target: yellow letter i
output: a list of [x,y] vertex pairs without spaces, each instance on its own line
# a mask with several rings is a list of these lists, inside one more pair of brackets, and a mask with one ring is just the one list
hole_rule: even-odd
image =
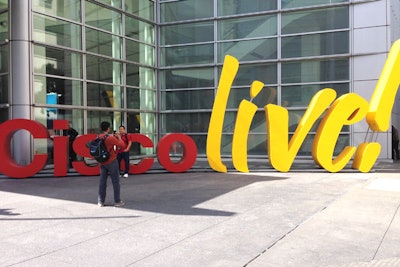
[[258,108],[256,105],[251,102],[259,93],[263,89],[264,83],[257,81],[253,81],[250,90],[250,94],[251,100],[242,100],[239,106],[237,115],[235,125],[232,144],[232,158],[233,164],[236,169],[241,172],[249,172],[247,161],[247,146],[248,136],[250,129],[251,123]]

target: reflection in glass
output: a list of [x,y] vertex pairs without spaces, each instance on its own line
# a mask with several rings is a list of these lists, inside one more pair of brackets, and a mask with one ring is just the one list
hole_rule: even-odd
[[193,68],[195,69],[185,68],[187,69],[166,70],[162,71],[160,75],[162,80],[162,85],[166,87],[162,89],[188,88],[212,87],[214,84],[214,72],[213,68]]
[[223,0],[218,0],[218,15],[221,16],[234,15],[238,14],[251,13],[266,11],[275,10],[277,9],[277,1],[268,0],[270,1],[262,0],[229,0],[231,1]]
[[302,83],[309,82],[332,81],[345,81],[349,79],[349,59],[333,59],[331,60],[313,60],[294,62],[286,62],[282,63],[282,83]]
[[86,24],[91,26],[97,28],[116,34],[121,34],[121,28],[122,22],[121,17],[121,13],[113,11],[104,7],[85,1],[85,20]]
[[205,18],[209,18],[213,17],[213,0],[204,0],[200,1],[196,0],[187,0],[185,1],[176,1],[164,3],[160,4],[161,22],[170,22],[184,20],[191,20]]
[[62,79],[51,77],[39,76],[35,75],[34,80],[35,103],[39,103],[46,104],[48,99],[45,97],[52,93],[55,97],[55,103],[51,104],[73,105],[78,106],[82,105],[82,82],[75,80]]
[[218,43],[218,54],[219,62],[223,62],[225,55],[229,54],[229,55],[233,56],[239,60],[239,62],[248,61],[252,61],[273,59],[277,58],[277,38],[272,38],[270,39],[247,40],[239,41]]
[[33,25],[34,29],[33,33],[33,37],[34,41],[41,42],[48,44],[63,46],[77,49],[81,49],[81,26],[76,24],[58,19],[37,14],[34,14]]
[[123,101],[123,95],[121,87],[109,85],[93,83],[87,83],[87,105],[90,106],[102,107],[113,108],[121,108]]
[[106,58],[99,57],[87,55],[87,60],[86,64],[87,72],[87,79],[90,80],[99,81],[117,84],[122,84],[122,63],[120,62],[110,60]]
[[146,19],[150,20],[154,20],[154,2],[150,0],[134,0],[130,1],[125,1],[125,9],[128,13],[133,14]]
[[164,45],[185,44],[190,43],[205,42],[214,41],[214,25],[212,21],[206,22],[199,22],[182,24],[165,26],[160,28],[161,36],[161,43]]
[[349,53],[349,34],[348,30],[343,32],[338,32],[317,34],[307,35],[299,35],[287,37],[282,38],[282,58],[303,57],[318,56],[323,55],[344,54]]
[[[233,84],[235,86],[250,86],[253,81],[257,80],[262,82],[265,84],[277,84],[277,63],[267,63],[265,64],[258,64],[240,65],[238,72]],[[219,68],[219,76],[220,74],[222,68]]]
[[155,66],[155,48],[152,46],[137,42],[133,41],[127,39],[125,42],[126,42],[126,58],[127,60],[147,65],[151,66]]
[[77,53],[70,52],[65,50],[54,49],[49,47],[45,47],[36,45],[34,47],[34,61],[33,59],[34,69],[35,73],[48,74],[52,75],[69,77],[76,78],[82,78],[82,63],[81,55]]
[[265,15],[261,16],[247,17],[241,18],[227,19],[218,21],[218,40],[229,40],[247,38],[274,36],[277,34],[277,19],[276,15]]
[[161,97],[162,101],[162,110],[178,110],[201,109],[211,109],[214,101],[214,90],[192,90],[190,91],[171,91],[163,92]]
[[291,34],[298,33],[330,30],[341,29],[349,29],[349,11],[347,5],[346,7],[342,7],[322,9],[307,11],[302,11],[286,13],[282,13],[282,34]]
[[282,1],[282,8],[286,8],[303,7],[310,6],[328,4],[341,3],[350,2],[347,0],[286,0]]
[[134,64],[126,64],[126,84],[132,86],[133,86],[150,89],[155,89],[155,70],[150,68],[142,67],[139,66]]
[[[254,98],[252,102],[260,108],[262,108],[266,105],[271,103],[276,105],[277,101],[277,91],[276,87],[264,87],[258,95]],[[241,101],[245,99],[246,100],[250,101],[250,85],[249,87],[241,88],[232,88],[229,96],[228,101],[227,108],[238,108],[240,104]]]
[[309,104],[313,96],[319,91],[325,88],[330,88],[334,89],[337,93],[337,97],[338,97],[349,92],[349,83],[330,83],[328,84],[310,84],[300,85],[282,86],[281,93],[281,101],[282,101],[281,105],[285,107],[307,107]]
[[161,114],[162,125],[161,132],[164,133],[180,132],[183,133],[205,133],[208,131],[208,127],[210,118],[210,112],[199,112],[193,113],[187,112],[185,113]]
[[0,13],[0,41],[6,41],[4,40],[9,39],[8,34],[8,23],[9,25],[8,18],[8,12],[2,12],[4,13]]
[[90,52],[111,57],[118,59],[122,59],[122,40],[120,37],[100,31],[89,28],[86,28],[86,51]]
[[138,20],[138,19],[127,16],[125,16],[125,36],[128,37],[135,39],[148,44],[154,44],[155,37],[154,36],[154,25]]
[[194,64],[198,64],[213,63],[214,59],[214,44],[202,44],[200,45],[179,46],[175,47],[166,47],[161,49],[161,65],[164,66],[191,65]]
[[67,0],[69,1],[61,0],[54,0],[50,1],[46,0],[33,0],[33,10],[39,12],[46,14],[53,15],[69,19],[74,21],[81,22],[81,0]]

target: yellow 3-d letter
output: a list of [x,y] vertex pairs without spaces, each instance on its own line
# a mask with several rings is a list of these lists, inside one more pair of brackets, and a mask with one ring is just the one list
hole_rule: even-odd
[[226,172],[227,170],[226,166],[222,163],[221,158],[221,153],[220,151],[224,117],[227,103],[231,87],[239,67],[239,63],[236,58],[231,56],[227,55],[224,62],[216,96],[213,107],[210,120],[207,138],[206,149],[206,153],[210,167],[216,171],[221,172]]
[[288,172],[304,140],[315,122],[334,100],[336,97],[336,93],[333,89],[325,88],[327,89],[320,90],[312,99],[304,115],[300,121],[288,145],[288,111],[284,108],[276,105],[270,104],[264,107],[266,113],[267,121],[268,145],[268,154],[271,165],[277,170],[283,172]]
[[338,98],[328,110],[317,131],[313,144],[312,151],[312,155],[315,162],[328,171],[333,172],[337,172],[344,168],[345,166],[350,160],[356,149],[355,147],[347,146],[345,148],[334,160],[333,158],[334,150],[343,125],[349,125],[357,122],[364,118],[368,110],[368,103],[365,99],[358,95],[353,93],[349,93]]

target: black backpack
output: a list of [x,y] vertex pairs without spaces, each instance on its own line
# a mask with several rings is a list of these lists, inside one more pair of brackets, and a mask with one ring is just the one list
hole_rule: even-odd
[[104,137],[103,138],[99,138],[99,136],[94,140],[90,142],[89,147],[90,154],[96,161],[100,162],[104,162],[108,160],[110,156],[110,154],[105,145],[105,139],[106,139],[108,135],[104,135]]

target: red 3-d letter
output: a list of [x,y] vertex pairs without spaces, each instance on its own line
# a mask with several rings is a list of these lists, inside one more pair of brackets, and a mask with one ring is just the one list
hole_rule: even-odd
[[[195,143],[192,138],[187,135],[178,133],[168,134],[162,138],[159,142],[157,146],[157,157],[160,164],[167,170],[171,172],[184,172],[191,168],[196,161],[197,153],[197,148]],[[183,151],[183,155],[181,159],[176,164],[172,161],[169,155],[170,151],[170,148],[174,142],[181,142],[184,148]]]
[[[129,173],[132,174],[139,174],[144,173],[148,170],[150,169],[153,164],[154,160],[153,158],[144,158],[137,164],[130,164]],[[151,139],[146,136],[142,134],[129,134],[130,139],[131,137],[132,143],[138,142],[137,143],[141,144],[142,147],[148,148],[152,148],[155,146],[154,145]]]
[[[76,138],[73,144],[73,150],[79,155],[85,157],[92,158],[89,151],[88,147],[85,145],[89,142],[95,139],[98,136],[95,134],[86,134],[88,135],[83,135]],[[83,175],[93,176],[95,175],[99,175],[100,173],[100,168],[98,163],[96,166],[91,167],[85,164],[85,161],[73,161],[72,164],[73,168],[79,173]]]
[[29,131],[33,138],[49,138],[49,134],[47,129],[43,125],[38,122],[32,120],[22,119],[15,119],[4,122],[0,126],[0,171],[6,175],[10,177],[17,178],[26,178],[34,175],[44,168],[47,160],[47,154],[37,154],[33,156],[33,159],[29,165],[21,166],[13,159],[11,151],[11,141],[14,133],[20,130],[24,130]]
[[[54,136],[54,147],[53,145],[54,152],[53,150],[54,156],[54,175],[57,176],[65,176],[67,175],[68,167],[68,160],[69,156],[68,141],[69,137],[67,136]],[[64,130],[68,129],[69,125],[68,127],[69,122],[66,120],[54,120],[53,123],[53,129],[56,130]]]

